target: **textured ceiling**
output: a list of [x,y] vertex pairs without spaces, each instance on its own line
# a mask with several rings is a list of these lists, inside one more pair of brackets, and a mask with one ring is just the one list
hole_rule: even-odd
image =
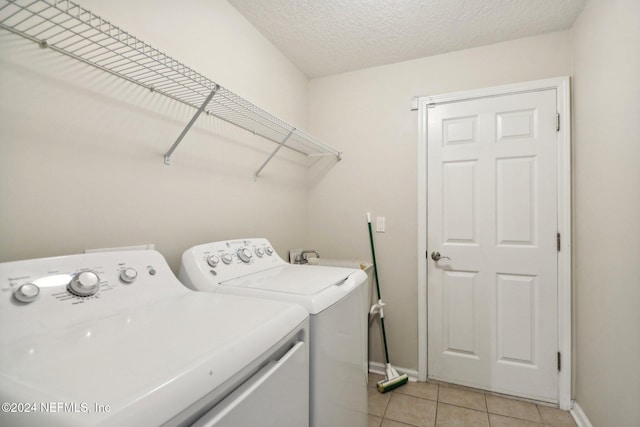
[[587,0],[230,0],[228,1],[309,77],[316,77],[396,62],[510,40],[570,28]]

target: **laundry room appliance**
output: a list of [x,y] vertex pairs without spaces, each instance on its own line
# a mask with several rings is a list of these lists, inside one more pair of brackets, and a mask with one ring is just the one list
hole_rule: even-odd
[[3,403],[0,424],[6,426],[198,426],[235,427],[256,426],[308,426],[308,313],[299,305],[230,295],[194,292],[182,286],[158,251],[106,252],[0,263],[0,399]]
[[189,288],[202,291],[258,297],[265,299],[295,302],[306,308],[310,315],[310,367],[311,425],[315,427],[341,426],[358,427],[367,425],[367,323],[368,307],[366,283],[367,276],[362,270],[356,269],[307,265],[295,265],[287,263],[274,251],[268,240],[260,238],[213,242],[193,247],[183,254],[179,275],[180,280]]

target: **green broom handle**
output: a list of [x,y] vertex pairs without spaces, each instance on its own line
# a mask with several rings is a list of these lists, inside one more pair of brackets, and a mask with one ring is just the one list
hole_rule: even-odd
[[[378,272],[375,253],[373,238],[372,229],[370,218],[368,213],[368,228],[371,248],[373,261],[375,281],[376,281],[376,287],[379,300],[382,300],[381,296],[378,277]],[[389,358],[384,320],[383,316],[380,317],[382,331],[386,362],[388,364],[390,363]]]

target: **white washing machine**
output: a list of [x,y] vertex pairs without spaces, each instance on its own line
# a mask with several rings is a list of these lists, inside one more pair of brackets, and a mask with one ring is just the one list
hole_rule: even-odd
[[184,425],[245,427],[253,425],[286,426],[295,427],[308,425],[308,313],[299,305],[226,295],[193,292],[181,285],[159,253],[152,250],[98,253],[0,263],[0,400],[3,404],[0,414],[0,426],[180,426]]
[[180,280],[191,289],[285,301],[295,302],[303,306],[310,313],[310,366],[311,426],[316,427],[358,427],[367,425],[367,327],[368,305],[365,281],[368,277],[363,271],[356,269],[288,264],[276,254],[266,239],[257,238],[209,243],[193,247],[183,254],[179,275]]

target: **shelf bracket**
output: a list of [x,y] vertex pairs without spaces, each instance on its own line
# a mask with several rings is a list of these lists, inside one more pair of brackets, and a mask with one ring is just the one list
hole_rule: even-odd
[[254,178],[254,182],[258,177],[261,172],[264,168],[275,155],[284,145],[288,139],[292,136],[296,129],[294,127],[289,133],[279,144],[276,148],[256,172]]
[[164,162],[167,166],[171,164],[171,156],[174,151],[181,142],[185,135],[186,135],[197,119],[204,110],[218,90],[219,90],[220,86],[216,84],[211,92],[202,104],[174,143],[167,152],[164,157]]

